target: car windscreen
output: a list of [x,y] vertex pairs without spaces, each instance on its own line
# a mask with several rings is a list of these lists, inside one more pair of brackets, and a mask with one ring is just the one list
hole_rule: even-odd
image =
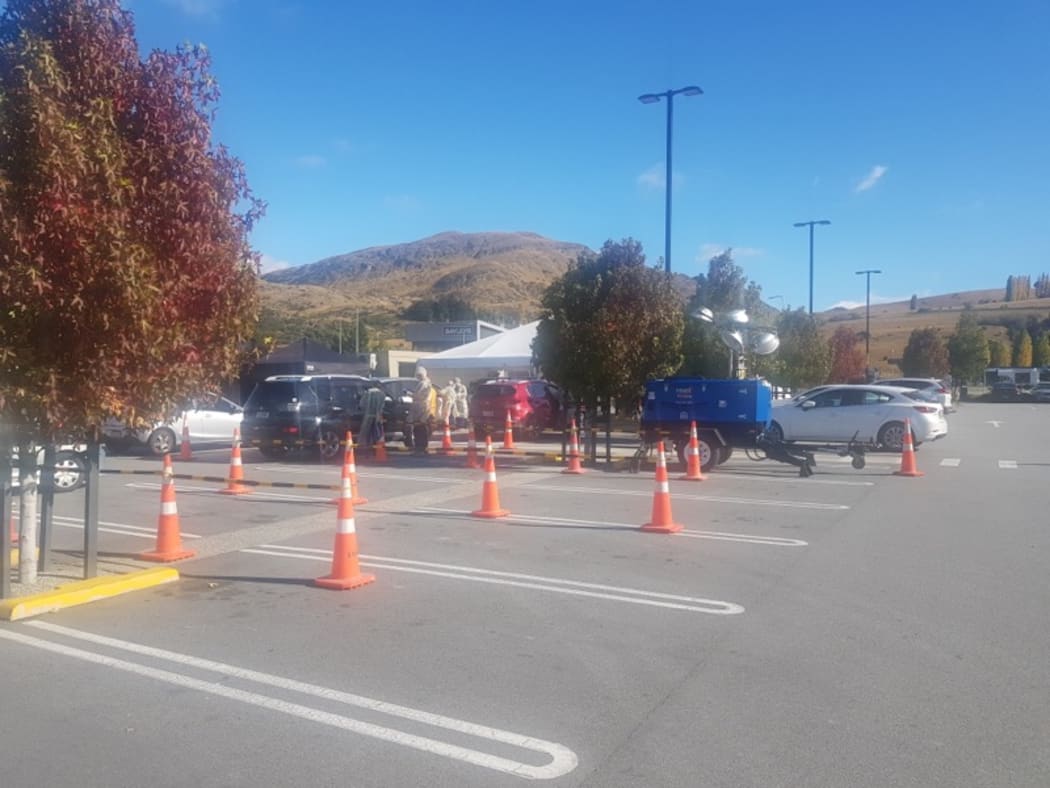
[[266,381],[256,385],[245,406],[245,410],[279,410],[281,405],[302,404],[317,404],[317,398],[315,393],[308,383],[301,381]]
[[509,385],[486,385],[478,387],[475,396],[479,400],[491,400],[512,397],[516,395],[516,387]]

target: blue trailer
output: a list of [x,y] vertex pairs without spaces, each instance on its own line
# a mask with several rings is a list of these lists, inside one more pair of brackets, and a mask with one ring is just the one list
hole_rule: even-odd
[[754,448],[771,420],[772,387],[765,379],[714,379],[673,377],[651,380],[646,383],[640,418],[640,431],[643,444],[639,454],[645,453],[659,441],[663,439],[667,452],[673,447],[683,464],[690,436],[690,424],[696,421],[700,451],[701,467],[704,472],[730,458],[734,448]]

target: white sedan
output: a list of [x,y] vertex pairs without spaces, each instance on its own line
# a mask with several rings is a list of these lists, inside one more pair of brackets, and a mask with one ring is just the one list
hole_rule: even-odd
[[202,443],[231,443],[234,429],[240,427],[243,414],[241,406],[223,397],[218,396],[213,399],[196,403],[169,422],[138,430],[130,428],[123,423],[114,419],[107,420],[103,427],[104,440],[111,446],[142,444],[154,455],[161,455],[178,450],[182,436],[183,419],[187,427],[191,444]]
[[772,408],[772,421],[765,435],[775,440],[821,443],[844,443],[852,440],[865,444],[870,444],[894,451],[901,451],[905,429],[905,420],[909,420],[915,445],[947,435],[947,424],[941,404],[924,399],[912,389],[875,385],[840,385],[827,387],[800,400],[775,403]]

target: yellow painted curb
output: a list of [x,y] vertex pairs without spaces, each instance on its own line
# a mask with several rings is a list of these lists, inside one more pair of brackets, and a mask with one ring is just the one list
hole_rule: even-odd
[[13,621],[107,598],[179,580],[179,573],[171,567],[157,567],[126,574],[94,578],[76,582],[36,595],[0,601],[0,620]]

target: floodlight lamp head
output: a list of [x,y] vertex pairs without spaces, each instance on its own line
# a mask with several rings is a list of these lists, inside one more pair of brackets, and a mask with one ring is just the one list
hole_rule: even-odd
[[775,333],[769,332],[760,332],[756,333],[752,333],[749,338],[752,352],[758,355],[768,355],[774,352],[778,349],[780,342],[779,338]]
[[747,313],[744,309],[735,309],[726,313],[725,316],[728,321],[738,324],[747,324],[749,321],[749,317]]
[[745,346],[741,332],[738,330],[732,330],[726,328],[719,330],[719,335],[725,345],[735,352],[739,353],[743,352]]
[[713,323],[714,321],[714,316],[713,311],[706,307],[703,307],[693,313],[693,316],[704,322]]

